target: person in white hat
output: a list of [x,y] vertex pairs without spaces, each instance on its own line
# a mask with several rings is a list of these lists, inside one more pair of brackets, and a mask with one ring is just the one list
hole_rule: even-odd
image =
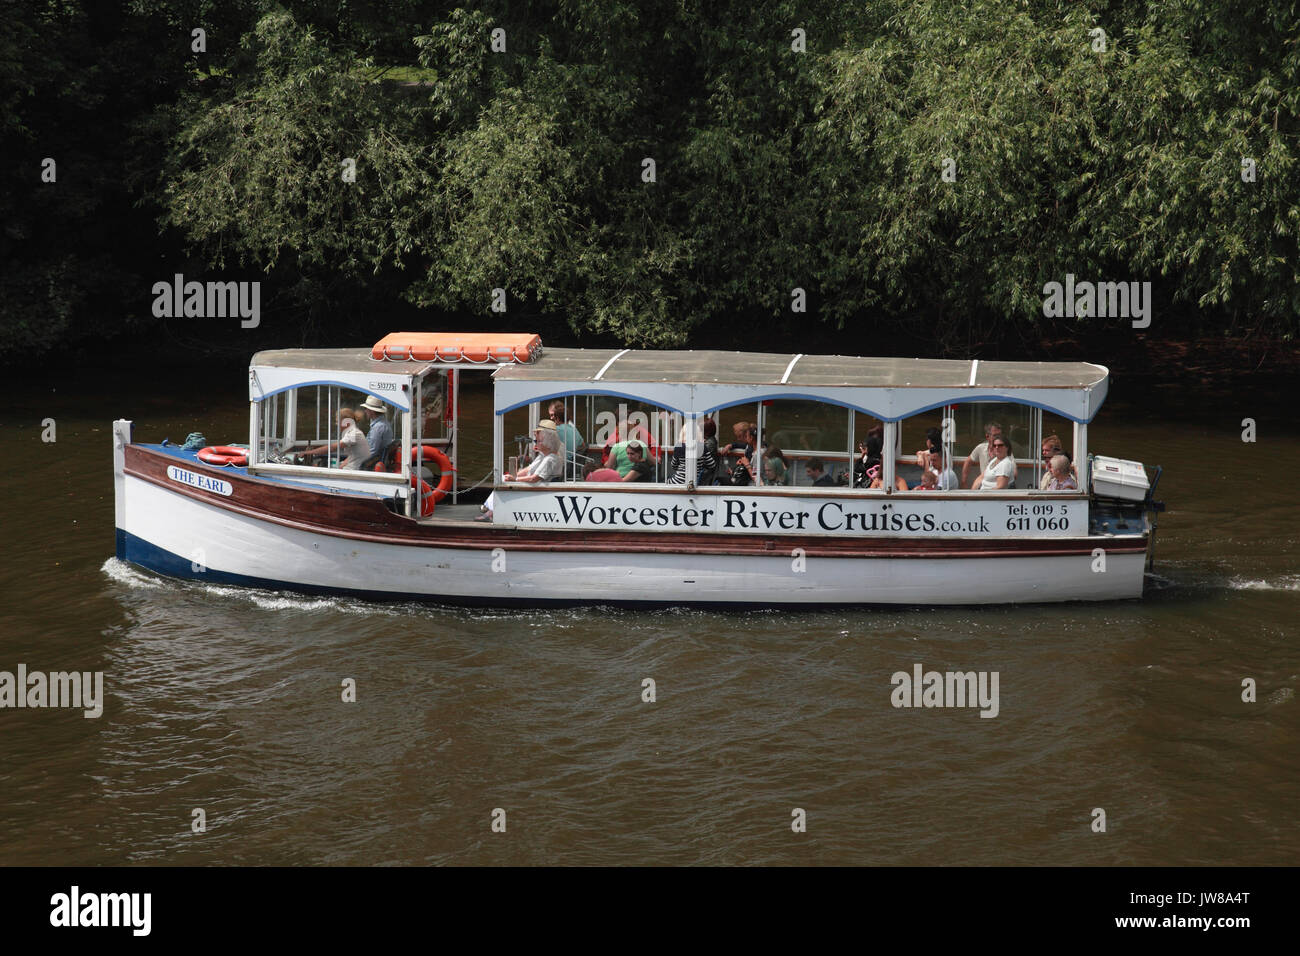
[[563,476],[563,460],[561,456],[564,446],[554,422],[548,419],[540,420],[534,431],[533,443],[535,447],[536,455],[531,463],[522,469],[515,475],[503,475],[503,480],[533,482],[554,480]]
[[372,454],[380,456],[381,460],[394,440],[394,436],[391,427],[385,417],[386,407],[385,402],[371,394],[361,406],[370,421],[367,438]]
[[[538,422],[533,434],[533,442],[536,452],[534,460],[514,475],[507,473],[502,475],[503,481],[522,482],[545,482],[563,479],[564,469],[563,458],[564,444],[553,421],[545,419]],[[495,493],[491,493],[482,507],[484,513],[474,520],[491,521],[495,505]]]

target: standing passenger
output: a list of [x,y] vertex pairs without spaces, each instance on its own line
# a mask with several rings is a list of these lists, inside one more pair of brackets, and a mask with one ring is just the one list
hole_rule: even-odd
[[567,461],[571,463],[576,462],[576,455],[585,455],[586,450],[583,436],[573,424],[566,422],[567,412],[563,401],[558,400],[551,403],[548,410],[551,421],[555,422],[557,433],[563,442]]

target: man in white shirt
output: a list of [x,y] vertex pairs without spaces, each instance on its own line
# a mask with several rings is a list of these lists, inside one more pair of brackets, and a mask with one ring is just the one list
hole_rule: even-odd
[[340,436],[337,442],[327,442],[318,447],[305,449],[300,455],[305,459],[337,453],[341,459],[337,467],[350,470],[359,470],[362,462],[372,454],[367,438],[355,424],[354,417],[355,413],[347,407],[340,409]]

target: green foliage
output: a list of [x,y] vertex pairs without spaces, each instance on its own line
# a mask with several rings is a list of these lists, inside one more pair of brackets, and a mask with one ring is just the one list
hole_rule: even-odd
[[[179,131],[163,167],[160,199],[166,211],[164,220],[202,249],[209,264],[220,269],[234,263],[270,270],[287,257],[298,270],[321,269],[358,276],[402,265],[405,256],[416,251],[422,238],[402,227],[424,216],[410,217],[409,209],[420,209],[430,190],[429,147],[412,134],[412,109],[396,97],[381,95],[361,73],[367,62],[333,49],[310,28],[299,27],[288,13],[280,10],[261,19],[242,44],[241,68],[215,104],[205,92],[186,94],[175,109]],[[345,181],[346,160],[355,162],[356,182]]]
[[[318,316],[398,302],[488,319],[492,289],[507,290],[511,324],[559,318],[577,334],[643,345],[678,345],[699,334],[798,335],[807,320],[854,330],[921,327],[946,348],[966,350],[992,336],[1050,330],[1041,314],[1043,283],[1065,277],[1154,282],[1160,327],[1185,334],[1213,327],[1292,336],[1300,316],[1300,180],[1296,167],[1300,17],[1294,6],[1249,0],[1230,8],[1200,0],[1156,4],[903,0],[864,5],[776,0],[649,5],[613,0],[463,6],[412,0],[373,3],[137,0],[109,28],[114,60],[97,59],[84,39],[103,26],[74,0],[17,16],[0,45],[0,134],[42,156],[52,141],[100,173],[54,195],[0,193],[8,246],[24,267],[7,279],[9,322],[0,326],[0,347],[33,336],[30,317],[72,333],[81,304],[150,279],[160,245],[200,257],[194,268],[259,270]],[[119,251],[102,235],[108,211],[133,228]],[[84,248],[58,248],[70,222],[86,225]],[[187,53],[192,25],[208,29],[208,53]],[[794,287],[807,290],[809,315],[789,312]],[[492,29],[506,30],[506,52],[490,50]],[[806,30],[807,52],[791,50],[793,28]],[[1241,181],[1242,158],[1256,161],[1256,181]],[[657,182],[642,181],[643,159],[655,160]],[[343,159],[356,159],[356,182],[343,181]],[[139,203],[128,216],[120,203],[129,186]],[[1106,50],[1094,50],[1091,30],[1105,30]],[[152,236],[140,236],[137,217],[151,217]],[[955,181],[943,180],[944,160],[955,162]],[[100,139],[77,136],[85,122]]]
[[[1078,7],[976,3],[964,7],[924,0],[899,6],[882,36],[829,56],[824,64],[827,99],[818,128],[826,144],[847,143],[849,154],[828,165],[860,170],[829,230],[844,244],[826,258],[825,282],[835,286],[854,273],[875,278],[871,290],[896,313],[930,312],[940,335],[969,335],[978,317],[1038,319],[1042,284],[1071,272],[1084,278],[1152,280],[1161,298],[1187,311],[1242,307],[1272,332],[1293,333],[1300,313],[1294,156],[1300,64],[1294,39],[1299,18],[1245,19],[1190,4],[1154,7],[1144,19],[1099,22]],[[827,309],[844,321],[860,306],[850,294]],[[956,158],[957,181],[944,184],[938,173],[943,156]],[[1099,24],[1109,33],[1105,52],[1094,51],[1088,31]],[[1241,158],[1257,160],[1259,180],[1242,183]]]

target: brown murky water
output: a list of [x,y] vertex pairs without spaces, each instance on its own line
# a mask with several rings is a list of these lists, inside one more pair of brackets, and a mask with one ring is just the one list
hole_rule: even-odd
[[[1119,381],[1092,434],[1093,450],[1166,466],[1157,564],[1144,600],[1103,605],[803,613],[631,613],[598,609],[527,612],[368,605],[160,580],[113,561],[110,420],[131,417],[142,442],[203,430],[213,441],[238,440],[247,430],[239,368],[208,380],[188,373],[158,383],[107,373],[33,382],[2,425],[5,507],[0,669],[104,671],[106,704],[98,720],[74,710],[0,709],[0,864],[416,863],[1279,864],[1297,860],[1300,646],[1300,505],[1291,476],[1300,474],[1300,439],[1283,423],[1273,388],[1216,401],[1159,391],[1128,395]],[[890,675],[920,662],[926,669],[998,671],[1001,708],[993,720],[972,709],[894,709]],[[1240,420],[1257,418],[1261,442],[1242,444]],[[40,421],[55,418],[57,442],[42,443]],[[341,702],[340,682],[356,680],[357,703]],[[793,809],[806,810],[807,833],[791,832]],[[1091,831],[1094,807],[1106,810],[1106,833]],[[656,681],[657,701],[641,702],[643,678]],[[1243,679],[1257,682],[1257,702],[1242,702]],[[491,831],[494,809],[505,810],[506,833]],[[205,812],[206,833],[192,832],[195,809]]]

